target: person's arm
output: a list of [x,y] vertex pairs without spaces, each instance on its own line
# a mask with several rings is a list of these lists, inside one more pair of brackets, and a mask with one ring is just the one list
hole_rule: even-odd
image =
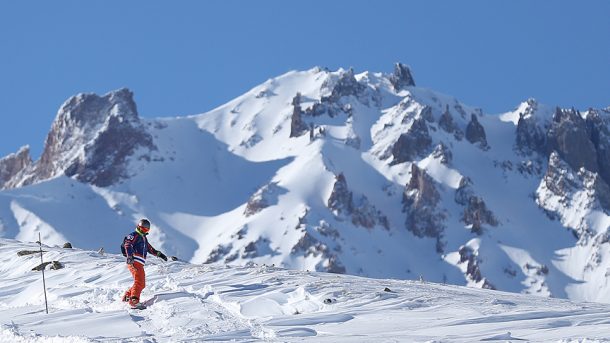
[[126,261],[127,264],[133,264],[134,260],[133,255],[134,251],[133,246],[137,237],[131,234],[126,237],[124,244],[124,246],[126,253],[127,258]]
[[165,261],[167,261],[167,256],[160,251],[156,250],[150,243],[147,244],[148,250],[148,252],[164,260]]

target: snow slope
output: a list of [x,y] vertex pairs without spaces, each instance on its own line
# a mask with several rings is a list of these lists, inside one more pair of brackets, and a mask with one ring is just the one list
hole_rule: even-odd
[[0,239],[0,342],[158,342],[227,341],[248,342],[257,341],[280,342],[462,342],[487,341],[610,342],[610,309],[607,305],[569,301],[409,280],[372,279],[345,275],[289,270],[254,264],[238,267],[216,264],[200,265],[181,262],[164,262],[151,257],[147,266],[147,286],[142,295],[149,305],[147,311],[131,310],[119,299],[132,282],[122,256],[83,250],[43,246],[45,261],[59,260],[66,268],[45,271],[50,313],[45,315],[41,273],[30,270],[40,263],[40,254],[17,256],[17,251],[38,249],[38,244]]
[[[46,159],[28,162],[25,149],[0,161],[7,186],[0,193],[0,236],[32,242],[41,231],[45,243],[60,245],[69,240],[75,247],[118,253],[119,244],[140,217],[148,217],[153,225],[150,241],[159,249],[193,263],[221,262],[238,267],[250,262],[303,271],[328,271],[369,277],[427,281],[587,301],[610,302],[609,214],[610,190],[600,176],[610,166],[585,164],[591,171],[572,166],[586,156],[610,152],[607,136],[610,113],[604,110],[581,113],[544,106],[531,99],[502,115],[484,114],[482,110],[460,103],[456,98],[416,86],[405,66],[397,65],[394,74],[320,69],[293,71],[269,80],[224,105],[205,113],[183,117],[139,119],[131,92],[122,89],[102,96],[80,94],[68,100],[61,108],[47,140]],[[595,124],[603,129],[594,138],[597,151],[571,150],[575,142],[593,143],[559,126],[563,119],[587,121],[589,132]],[[557,154],[535,144],[557,137]]]

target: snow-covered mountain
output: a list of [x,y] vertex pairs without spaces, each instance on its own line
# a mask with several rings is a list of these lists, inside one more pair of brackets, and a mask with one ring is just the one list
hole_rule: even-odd
[[166,262],[152,258],[147,263],[147,286],[141,295],[148,306],[147,310],[132,310],[119,299],[132,281],[122,256],[84,250],[42,246],[45,261],[63,261],[62,268],[45,270],[48,307],[46,314],[41,272],[31,270],[40,264],[39,244],[0,239],[0,342],[56,343],[131,342],[392,342],[511,342],[610,343],[610,310],[606,304],[573,302],[565,300],[409,280],[374,279],[345,275],[289,270],[251,263],[244,266],[234,267],[218,264],[196,265],[178,261]]
[[610,287],[607,283],[610,211],[610,108],[582,111],[549,107],[530,99],[505,114],[486,114],[449,96],[417,86],[409,68],[399,63],[391,74],[320,69],[290,72],[259,85],[243,95],[207,113],[184,117],[149,119],[139,118],[131,91],[124,89],[104,95],[80,94],[67,100],[61,107],[49,133],[41,159],[33,162],[27,147],[0,160],[0,233],[4,237],[33,242],[41,231],[44,243],[60,245],[69,240],[74,246],[116,252],[123,237],[140,217],[148,217],[153,225],[151,241],[160,249],[194,263],[218,262],[239,265],[250,262],[302,270],[328,271],[380,278],[417,279],[580,300],[610,302]]

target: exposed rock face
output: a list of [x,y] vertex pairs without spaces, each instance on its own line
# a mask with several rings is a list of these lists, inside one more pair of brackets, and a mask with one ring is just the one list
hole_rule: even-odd
[[[310,139],[314,139],[316,128],[312,125],[305,122],[304,117],[318,117],[323,115],[327,115],[333,117],[343,114],[352,115],[352,109],[351,104],[345,104],[340,100],[344,97],[353,96],[361,100],[364,99],[363,95],[366,89],[366,86],[358,82],[355,77],[352,68],[347,71],[343,72],[337,80],[328,79],[323,85],[322,88],[330,89],[330,95],[321,97],[320,101],[315,103],[311,107],[301,110],[301,95],[299,92],[293,100],[293,113],[291,119],[291,128],[290,137],[298,137],[308,132],[310,133]],[[353,141],[348,144],[354,144]],[[359,142],[355,145],[359,146]]]
[[[594,146],[595,147],[598,165],[598,171],[603,180],[608,184],[610,184],[610,133],[608,129],[608,114],[604,117],[601,116],[599,112],[593,109],[590,109],[586,118],[587,127],[590,135],[590,139]],[[605,207],[606,209],[610,209],[609,207]]]
[[453,159],[453,155],[451,151],[445,144],[441,143],[439,143],[434,149],[432,153],[432,155],[435,159],[439,159],[441,163],[445,165],[449,165]]
[[392,148],[392,154],[394,158],[391,163],[392,165],[414,160],[417,157],[422,155],[430,149],[432,142],[425,119],[421,117],[414,120],[412,125],[406,133],[400,135],[400,136]]
[[394,71],[392,75],[391,75],[389,79],[395,90],[398,91],[406,87],[411,86],[416,86],[410,70],[407,66],[401,63],[396,63],[394,67]]
[[446,132],[453,134],[458,141],[463,139],[464,135],[463,131],[459,127],[455,122],[449,110],[448,106],[446,106],[445,110],[439,119],[439,127]]
[[610,188],[600,175],[581,168],[578,172],[574,172],[568,164],[562,160],[557,152],[552,152],[549,158],[548,168],[536,192],[536,201],[540,207],[552,214],[552,217],[559,217],[563,225],[572,229],[583,244],[594,234],[588,221],[575,220],[579,217],[572,213],[584,213],[593,209],[610,208]]
[[251,196],[247,203],[243,214],[247,217],[257,213],[270,206],[277,203],[279,195],[283,193],[283,189],[276,184],[278,183],[271,183],[262,187],[255,193]]
[[303,113],[300,106],[301,100],[301,95],[299,92],[293,99],[292,103],[293,107],[293,113],[291,119],[291,126],[290,137],[299,137],[305,133],[309,130],[309,126],[304,122],[302,117]]
[[80,181],[103,187],[113,184],[128,175],[125,162],[137,149],[142,148],[149,150],[155,150],[152,137],[140,122],[132,92],[126,88],[100,96],[93,94],[80,94],[71,98],[62,105],[47,137],[41,158],[15,186],[25,185],[48,179],[63,174],[73,177]]
[[582,167],[591,172],[599,174],[606,184],[610,184],[610,133],[608,129],[608,120],[601,116],[599,111],[590,108],[585,118],[576,110],[556,108],[551,121],[546,124],[546,130],[537,123],[534,114],[537,110],[538,105],[534,99],[528,99],[526,108],[520,115],[516,132],[516,150],[526,155],[536,152],[547,158],[554,152],[574,170],[578,170]]
[[480,287],[487,289],[496,289],[487,279],[482,276],[479,265],[481,262],[478,258],[478,251],[474,251],[471,247],[464,245],[459,248],[458,252],[460,256],[460,263],[467,263],[466,270],[466,274],[467,278],[476,283],[482,283]]
[[366,87],[358,82],[355,77],[353,69],[350,69],[342,74],[337,81],[332,89],[330,97],[323,97],[320,102],[337,102],[341,97],[348,96],[352,95],[357,97],[362,94]]
[[498,222],[497,220],[491,211],[487,209],[486,205],[482,198],[474,196],[471,196],[464,211],[462,220],[468,225],[471,226],[471,231],[478,234],[482,234],[483,224],[487,224],[493,226],[497,226]]
[[538,103],[533,99],[527,99],[527,106],[523,112],[519,114],[519,118],[516,130],[516,141],[515,146],[516,150],[526,155],[533,153],[531,152],[545,153],[547,149],[546,146],[546,135],[543,129],[537,125],[536,120],[532,115],[538,110]]
[[353,193],[348,189],[347,183],[344,175],[341,173],[335,177],[335,183],[332,191],[327,203],[328,208],[332,210],[336,217],[340,219],[347,217],[351,218],[351,222],[355,225],[370,229],[378,225],[382,225],[385,229],[389,229],[389,222],[386,216],[384,215],[371,204],[366,196],[362,195],[354,201]]
[[350,214],[353,209],[353,196],[351,191],[349,191],[345,177],[342,172],[335,177],[335,183],[333,189],[329,198],[327,202],[327,207],[335,212],[336,215],[346,214]]
[[465,136],[468,141],[473,144],[478,143],[479,147],[483,149],[488,149],[488,145],[487,143],[485,131],[482,125],[479,123],[476,115],[472,113],[471,119],[466,128]]
[[0,160],[0,190],[6,187],[10,187],[14,180],[18,176],[29,167],[32,165],[32,160],[30,156],[30,151],[28,146],[23,146],[25,147],[20,148],[18,152],[7,156],[1,159]]
[[463,177],[460,181],[459,185],[455,193],[455,202],[463,206],[468,204],[470,198],[474,196],[474,193],[471,186],[472,182],[469,177]]
[[352,109],[350,104],[343,104],[341,100],[344,97],[352,96],[360,100],[364,100],[363,96],[366,89],[366,86],[358,82],[355,78],[353,70],[349,69],[348,71],[343,72],[336,82],[333,83],[331,79],[325,82],[322,88],[330,88],[330,95],[321,97],[320,101],[315,103],[312,107],[306,109],[303,115],[314,117],[325,115],[333,117],[343,113],[347,114],[349,117],[352,113]]
[[495,228],[499,223],[491,211],[487,207],[484,201],[481,197],[475,195],[471,187],[471,182],[469,178],[461,178],[459,186],[455,194],[455,202],[465,207],[464,208],[462,220],[468,227],[469,225],[472,233],[481,234],[483,229],[483,224],[494,226]]
[[582,167],[592,172],[598,172],[597,156],[595,147],[592,141],[590,140],[586,122],[576,110],[564,110],[557,108],[552,121],[552,125],[547,133],[548,147],[549,151],[557,151],[560,157],[570,165],[575,171]]
[[[303,254],[304,257],[312,256],[321,258],[321,261],[316,266],[316,270],[342,274],[346,273],[346,269],[342,264],[337,255],[330,249],[328,245],[323,243],[312,234],[308,232],[305,232],[298,242],[293,247],[291,251],[291,255],[296,255]],[[337,245],[334,250],[340,250]]]
[[209,255],[207,260],[203,263],[212,263],[220,261],[220,260],[230,253],[234,245],[230,244],[224,245],[221,244],[214,248]]
[[268,255],[272,255],[276,253],[271,249],[269,240],[260,236],[257,240],[249,243],[244,247],[241,256],[242,258],[246,259]]
[[[423,170],[412,164],[411,167],[411,178],[406,187],[403,197],[403,210],[407,215],[405,225],[408,230],[418,237],[431,237],[436,238],[439,243],[444,229],[443,221],[446,215],[441,212],[437,206],[440,200],[440,195],[434,184],[434,180]],[[442,250],[442,246],[437,246],[437,250]]]
[[562,160],[557,152],[552,152],[550,156],[547,170],[542,181],[548,190],[555,195],[561,198],[563,202],[567,201],[567,197],[576,190],[580,188],[577,180],[573,173],[571,168]]

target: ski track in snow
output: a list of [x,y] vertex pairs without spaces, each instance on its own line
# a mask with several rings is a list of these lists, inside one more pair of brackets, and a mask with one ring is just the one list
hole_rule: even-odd
[[37,244],[1,239],[0,244],[0,315],[1,321],[0,342],[198,342],[203,341],[276,342],[457,342],[492,341],[610,342],[610,307],[604,304],[586,303],[415,281],[384,280],[334,274],[289,270],[252,264],[240,267],[230,267],[218,264],[198,265],[176,261],[167,263],[150,257],[146,267],[147,285],[141,297],[148,306],[147,310],[132,310],[119,299],[132,282],[121,256],[100,254],[82,250],[43,246],[45,260],[60,260],[66,268],[45,271],[50,313],[45,315],[41,273],[30,270],[40,263],[40,254],[17,256],[17,251],[38,249]]

